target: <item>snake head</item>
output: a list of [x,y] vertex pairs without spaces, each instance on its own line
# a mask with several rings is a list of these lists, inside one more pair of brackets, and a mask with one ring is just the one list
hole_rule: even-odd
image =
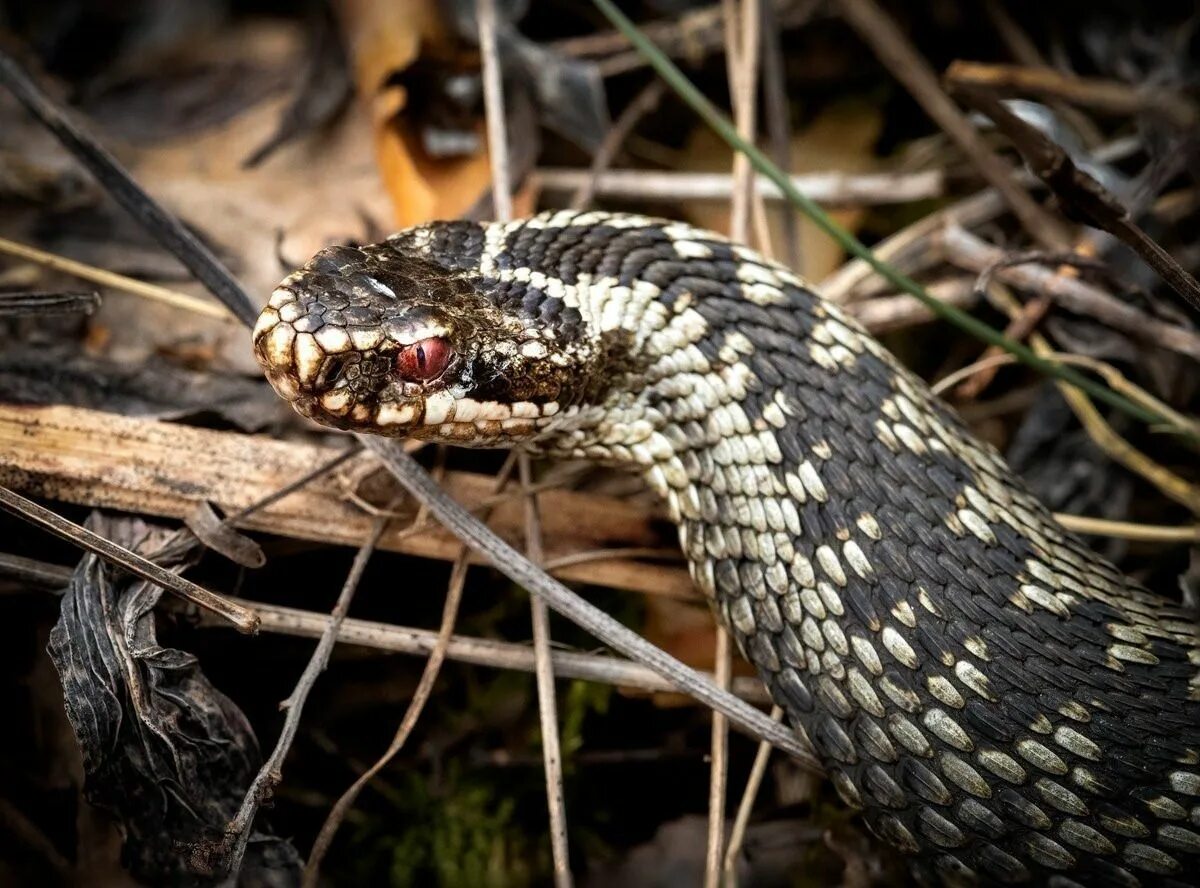
[[301,414],[335,428],[401,437],[415,437],[473,446],[504,446],[532,439],[559,411],[570,387],[566,349],[579,345],[546,337],[545,331],[502,309],[496,295],[467,274],[443,266],[394,240],[363,248],[335,247],[325,249],[281,283],[262,312],[253,332],[254,352],[273,387]]

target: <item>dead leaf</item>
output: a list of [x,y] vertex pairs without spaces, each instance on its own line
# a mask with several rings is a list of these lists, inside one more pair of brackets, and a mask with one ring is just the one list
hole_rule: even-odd
[[[184,651],[162,647],[157,640],[153,608],[163,591],[88,554],[80,562],[63,597],[59,621],[51,632],[49,652],[62,682],[66,708],[84,760],[86,799],[116,817],[124,834],[123,860],[135,877],[148,884],[207,884],[215,880],[196,868],[186,849],[221,838],[259,764],[259,752],[251,727],[238,707],[207,680],[194,656]],[[245,865],[235,885],[291,886],[299,883],[299,857],[289,842],[258,830],[247,849]],[[96,514],[88,520],[88,527],[169,567],[181,567],[180,548],[169,546],[178,535],[135,519],[107,518]]]

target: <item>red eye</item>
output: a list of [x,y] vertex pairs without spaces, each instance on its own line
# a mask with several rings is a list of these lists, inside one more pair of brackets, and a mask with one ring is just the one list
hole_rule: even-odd
[[395,361],[396,372],[404,379],[411,381],[427,381],[438,377],[454,358],[455,352],[446,339],[438,337],[430,338],[402,347],[397,353]]

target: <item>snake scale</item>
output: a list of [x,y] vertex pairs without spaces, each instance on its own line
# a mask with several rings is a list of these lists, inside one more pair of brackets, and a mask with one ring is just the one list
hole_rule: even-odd
[[513,447],[634,468],[665,499],[694,579],[793,725],[808,737],[840,794],[880,839],[911,855],[921,880],[948,884],[1185,885],[1200,882],[1200,644],[1193,615],[1135,584],[1062,528],[991,448],[975,439],[959,418],[838,307],[823,300],[786,268],[708,231],[635,215],[563,211],[510,223],[438,222],[407,229],[374,246],[326,248],[276,289],[253,331],[256,354],[274,388],[303,415],[337,428],[483,447]]

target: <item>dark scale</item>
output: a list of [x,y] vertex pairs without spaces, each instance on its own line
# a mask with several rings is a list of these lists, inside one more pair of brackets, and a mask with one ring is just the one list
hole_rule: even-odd
[[[673,454],[671,478],[682,473],[691,490],[672,490],[695,578],[710,578],[715,608],[792,722],[803,727],[839,791],[879,838],[915,856],[915,869],[928,882],[1006,884],[1063,880],[1062,885],[1195,885],[1200,874],[1200,708],[1193,618],[1135,585],[1060,528],[1001,462],[924,386],[810,290],[784,283],[770,299],[743,282],[786,272],[708,235],[665,223],[624,225],[618,217],[553,215],[508,230],[495,257],[484,256],[485,230],[471,223],[437,224],[392,238],[383,283],[400,285],[402,302],[436,289],[459,316],[474,299],[500,314],[488,323],[544,331],[573,365],[562,372],[563,399],[581,407],[531,434],[545,451],[617,453],[589,436],[597,429],[619,444],[621,425],[645,417]],[[324,316],[386,301],[345,283],[363,270],[360,251],[329,252],[295,288],[305,299],[316,293]],[[656,287],[663,312],[616,312],[627,327],[601,333],[591,312],[614,292],[583,293],[577,306],[550,294],[588,281],[595,287]],[[671,356],[651,352],[654,342],[670,342],[691,377],[644,379],[646,369]],[[487,325],[477,322],[476,339],[456,341],[481,366],[498,363]],[[686,311],[701,319],[682,342],[661,329]],[[544,285],[518,284],[517,275],[544,275]],[[727,435],[720,423],[751,426]]]

